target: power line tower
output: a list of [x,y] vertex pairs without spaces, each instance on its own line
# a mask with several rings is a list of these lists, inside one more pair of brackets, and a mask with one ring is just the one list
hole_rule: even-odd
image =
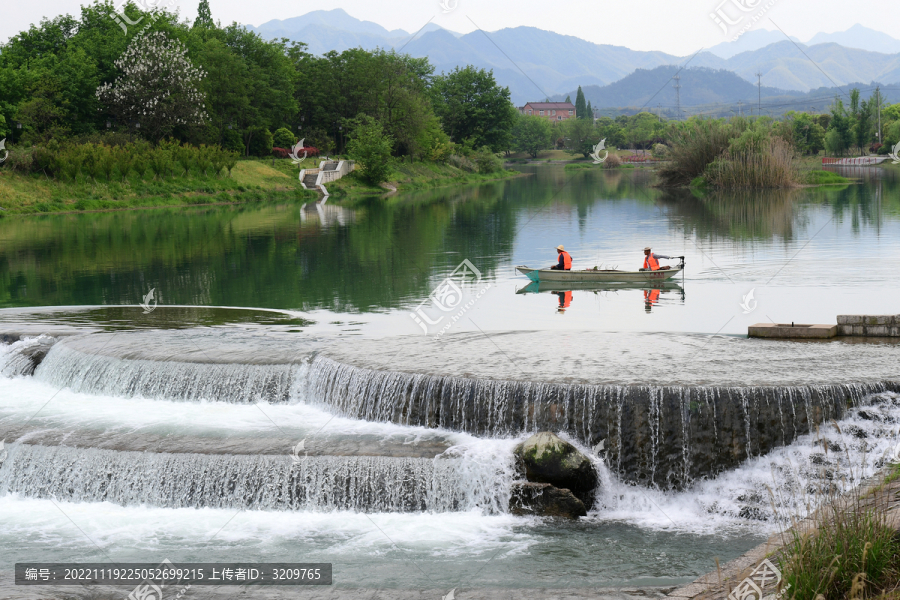
[[761,72],[757,72],[756,75],[758,78],[758,115],[761,115]]
[[679,121],[682,117],[680,99],[680,90],[682,86],[680,84],[680,75],[676,74],[673,79],[675,80],[674,87],[676,91],[676,102],[677,110],[676,114]]

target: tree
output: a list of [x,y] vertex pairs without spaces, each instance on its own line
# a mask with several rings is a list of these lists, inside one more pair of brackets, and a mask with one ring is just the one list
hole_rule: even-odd
[[364,116],[357,123],[351,134],[351,139],[348,145],[348,152],[361,166],[361,177],[370,184],[377,184],[387,181],[391,168],[391,153],[394,142],[390,135],[385,135],[382,125],[370,116]]
[[158,141],[171,134],[176,127],[191,127],[203,124],[208,118],[205,109],[206,97],[199,89],[206,73],[193,65],[187,55],[187,49],[180,41],[171,39],[163,32],[148,32],[144,30],[133,39],[121,57],[115,63],[122,73],[112,84],[101,85],[97,90],[97,96],[122,122],[131,124],[152,141]]
[[289,129],[285,128],[278,128],[273,134],[273,146],[288,149],[292,148],[295,143],[296,143],[297,139]]
[[597,133],[592,120],[578,119],[569,119],[563,123],[563,132],[569,141],[566,145],[567,152],[574,154],[582,154],[586,159],[593,150],[593,147],[600,139]]
[[825,146],[827,151],[831,154],[842,156],[853,144],[853,134],[852,130],[851,117],[847,115],[842,101],[837,97],[831,111],[832,116],[825,139]]
[[580,85],[577,90],[575,106],[576,108],[576,118],[585,119],[587,110],[584,94]]
[[571,103],[571,99],[570,95],[567,95],[565,101],[565,102],[570,103]]
[[515,151],[524,152],[533,158],[537,157],[538,152],[549,147],[552,142],[552,126],[547,120],[539,116],[529,115],[520,115],[512,131],[512,144]]
[[212,18],[208,0],[200,0],[197,19],[193,22],[193,28],[206,28],[211,29],[215,27],[215,24]]
[[588,101],[586,111],[587,116],[586,118],[593,122],[593,109],[591,105],[590,101]]
[[431,88],[431,92],[435,113],[441,120],[442,126],[454,142],[461,143],[471,138],[474,147],[489,146],[493,152],[499,152],[505,149],[507,137],[515,122],[516,111],[510,102],[509,89],[496,84],[492,71],[487,71],[471,66],[457,67],[448,74],[435,77]]

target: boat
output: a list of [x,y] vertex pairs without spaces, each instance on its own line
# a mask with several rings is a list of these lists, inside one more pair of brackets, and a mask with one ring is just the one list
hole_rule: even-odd
[[670,279],[684,270],[684,264],[683,260],[678,265],[669,269],[663,269],[652,271],[629,271],[609,269],[564,270],[544,269],[534,269],[527,266],[517,266],[516,269],[534,282],[547,283],[560,283],[615,282],[630,282],[641,283],[662,281]]

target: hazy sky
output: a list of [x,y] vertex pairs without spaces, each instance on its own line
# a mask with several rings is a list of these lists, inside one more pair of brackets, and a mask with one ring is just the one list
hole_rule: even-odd
[[[766,13],[753,28],[777,29],[772,20],[789,35],[806,41],[818,32],[842,31],[857,23],[900,38],[900,0],[877,0],[863,4],[838,0],[723,0],[682,0],[442,0],[456,7],[445,14],[439,0],[338,0],[332,4],[302,0],[210,0],[213,17],[225,23],[237,22],[258,25],[268,20],[289,18],[322,8],[342,8],[354,17],[375,22],[389,29],[399,28],[414,32],[430,21],[457,32],[469,32],[478,27],[488,31],[517,26],[532,26],[578,37],[598,43],[620,45],[639,50],[660,50],[683,56],[727,40],[726,36],[709,16],[719,7],[732,21],[743,15],[754,15],[768,6]],[[0,25],[0,39],[4,40],[41,19],[65,13],[77,15],[84,0],[42,0],[27,2],[4,0]],[[184,18],[194,19],[199,0],[173,0]],[[742,14],[734,3],[753,9]],[[732,35],[742,26],[737,24],[730,30]],[[150,0],[162,4],[169,0]]]

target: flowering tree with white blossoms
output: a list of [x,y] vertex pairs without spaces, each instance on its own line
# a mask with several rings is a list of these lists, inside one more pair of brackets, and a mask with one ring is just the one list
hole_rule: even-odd
[[97,90],[97,96],[116,118],[132,127],[139,127],[141,133],[150,140],[157,141],[170,134],[178,126],[194,126],[203,124],[207,119],[205,95],[198,89],[206,74],[202,69],[195,67],[187,56],[187,49],[178,39],[172,39],[162,32],[150,32],[145,29],[132,39],[125,51],[115,63],[122,74],[113,82],[101,85]]

